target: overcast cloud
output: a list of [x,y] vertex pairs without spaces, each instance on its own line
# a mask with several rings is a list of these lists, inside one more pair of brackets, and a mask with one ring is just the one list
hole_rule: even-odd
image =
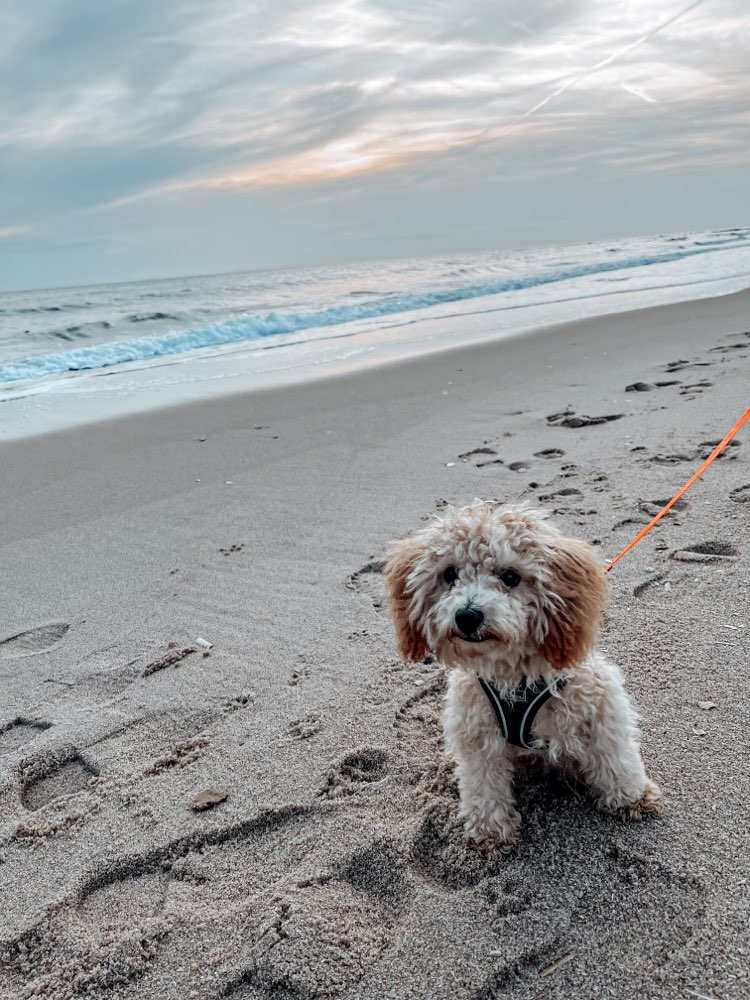
[[613,5],[596,0],[441,0],[409,4],[386,0],[279,0],[275,2],[114,0],[96,4],[79,0],[0,1],[0,286],[7,288],[490,248],[748,223],[750,136],[750,11],[745,0],[638,0]]

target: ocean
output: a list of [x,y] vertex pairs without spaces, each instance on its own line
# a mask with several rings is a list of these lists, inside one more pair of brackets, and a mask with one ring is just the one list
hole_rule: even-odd
[[[65,398],[82,394],[89,398],[89,414],[97,408],[90,398],[95,392],[106,416],[110,411],[104,399],[116,389],[119,399],[148,385],[193,386],[202,382],[204,397],[216,388],[217,381],[238,378],[260,385],[306,378],[314,368],[334,372],[436,348],[509,335],[540,326],[629,309],[732,292],[750,286],[750,228],[684,233],[551,247],[405,259],[329,267],[260,271],[0,294],[0,403],[41,395],[57,396],[56,411],[64,423]],[[7,433],[11,413],[0,406],[0,432]],[[91,381],[102,373],[120,378]]]

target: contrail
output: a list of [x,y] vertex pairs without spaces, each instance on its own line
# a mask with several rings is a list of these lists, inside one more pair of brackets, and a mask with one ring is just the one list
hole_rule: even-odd
[[628,84],[621,83],[620,86],[623,90],[635,96],[648,103],[657,103],[655,100],[645,93]]
[[611,64],[624,55],[632,51],[655,36],[665,28],[679,19],[704,2],[704,0],[694,0],[688,6],[665,20],[632,42],[621,48],[614,53],[570,79],[553,92],[518,117],[510,127],[529,117],[581,80],[602,68]]

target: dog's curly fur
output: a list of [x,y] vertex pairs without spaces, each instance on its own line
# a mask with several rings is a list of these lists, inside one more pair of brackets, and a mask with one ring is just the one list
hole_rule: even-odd
[[[620,670],[594,648],[608,591],[607,579],[595,548],[583,542],[563,537],[539,511],[479,501],[461,509],[452,508],[410,538],[392,543],[385,569],[390,608],[396,629],[399,653],[404,660],[419,661],[431,652],[441,664],[451,668],[443,718],[447,751],[456,763],[461,811],[468,839],[487,855],[496,856],[509,849],[517,837],[520,817],[513,803],[512,782],[519,758],[541,753],[552,763],[573,767],[590,788],[600,809],[630,819],[657,811],[661,796],[658,786],[647,778],[640,754],[636,715],[624,690]],[[521,750],[504,741],[490,705],[476,677],[492,682],[502,693],[544,677],[553,688],[553,696],[540,711],[533,726],[536,751]],[[482,623],[469,635],[460,628],[456,616],[467,609],[481,613]],[[553,683],[564,675],[567,683],[558,690]]]

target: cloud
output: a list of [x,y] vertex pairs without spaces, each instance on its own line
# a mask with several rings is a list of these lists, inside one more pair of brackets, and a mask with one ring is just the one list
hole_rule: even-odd
[[748,162],[746,94],[750,88],[750,17],[745,0],[663,0],[631,0],[625,5],[586,0],[473,0],[406,5],[396,0],[215,0],[210,5],[183,0],[158,5],[149,0],[38,0],[26,7],[6,2],[0,11],[0,138],[3,148],[0,215],[8,225],[77,225],[81,215],[110,208],[101,218],[113,219],[135,203],[165,199],[189,206],[205,195],[239,197],[242,192],[333,190],[379,177],[439,180],[484,173],[502,184],[531,175],[554,177],[567,170],[699,169]]
[[5,239],[10,239],[19,236],[25,235],[35,227],[27,225],[9,225],[7,226],[0,226],[0,240]]
[[[292,16],[271,18],[261,39],[254,37],[253,53],[274,52],[267,77],[258,80],[252,104],[239,100],[233,84],[220,111],[201,109],[178,135],[178,141],[201,142],[216,153],[217,170],[201,169],[124,195],[113,203],[205,190],[248,190],[324,184],[397,168],[460,150],[467,156],[490,144],[503,154],[511,143],[521,148],[537,134],[561,134],[565,141],[605,117],[610,163],[625,163],[636,145],[640,156],[680,163],[694,142],[684,138],[702,128],[707,139],[717,133],[713,120],[705,121],[704,110],[724,101],[723,117],[743,106],[749,73],[739,67],[750,18],[726,3],[722,20],[712,11],[713,46],[697,45],[704,36],[703,0],[674,5],[655,18],[650,3],[636,0],[614,17],[608,5],[550,2],[536,5],[533,20],[523,19],[524,5],[514,0],[463,5],[462,18],[446,6],[442,22],[423,12],[400,13],[394,5],[331,0],[326,4],[297,4]],[[722,145],[725,164],[748,157],[741,131],[735,127]],[[234,27],[249,30],[253,16],[236,11]],[[659,106],[658,117],[643,117],[643,104]],[[280,67],[285,85],[279,90],[275,68]]]
[[[550,3],[538,5],[533,23],[522,19],[523,5],[514,2],[468,5],[471,15],[459,19],[450,11],[443,25],[420,13],[401,15],[395,7],[335,0],[327,5],[299,7],[293,19],[276,24],[265,39],[268,45],[325,58],[332,80],[327,83],[304,83],[287,86],[271,120],[268,108],[243,130],[234,111],[225,112],[213,142],[235,145],[237,160],[244,152],[250,162],[142,191],[140,197],[204,189],[234,190],[327,183],[372,172],[396,169],[412,161],[490,143],[524,142],[530,130],[519,128],[524,119],[535,117],[533,132],[569,132],[576,116],[581,124],[604,115],[619,121],[620,133],[608,129],[614,147],[631,150],[634,137],[642,145],[664,144],[672,131],[669,111],[689,101],[697,120],[703,108],[721,96],[729,109],[744,102],[748,73],[739,71],[740,42],[749,18],[725,9],[722,30],[713,12],[713,51],[696,51],[696,40],[704,37],[699,1],[677,5],[655,18],[650,4],[637,0],[615,18],[603,5]],[[633,113],[640,103],[659,104],[664,110],[659,129],[638,134],[643,120]],[[726,151],[727,163],[745,154],[741,135],[736,132]],[[737,64],[737,79],[727,84],[721,66]],[[671,34],[681,21],[695,20],[690,30],[682,30],[677,44]],[[617,98],[623,92],[636,99],[629,108]],[[677,141],[673,161],[684,154],[684,144]]]

